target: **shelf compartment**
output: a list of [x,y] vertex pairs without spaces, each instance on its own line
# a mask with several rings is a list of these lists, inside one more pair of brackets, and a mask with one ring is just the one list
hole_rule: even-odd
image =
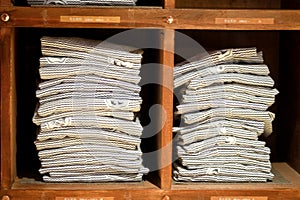
[[[268,109],[276,114],[275,120],[273,123],[273,132],[268,138],[260,137],[260,139],[266,141],[267,146],[271,149],[271,162],[274,163],[275,171],[279,171],[279,174],[285,174],[286,169],[288,171],[294,170],[295,176],[299,178],[300,169],[299,166],[300,158],[299,144],[300,133],[298,128],[299,118],[297,114],[299,109],[298,101],[299,85],[300,83],[298,77],[300,61],[298,54],[300,53],[299,42],[300,31],[242,31],[232,31],[192,30],[178,30],[177,36],[175,33],[175,51],[186,52],[185,58],[179,55],[175,56],[175,63],[179,63],[202,52],[199,52],[199,47],[181,41],[181,34],[185,35],[192,41],[202,47],[204,51],[209,51],[230,48],[257,47],[258,51],[263,51],[264,63],[270,68],[270,75],[275,81],[275,88],[279,89],[279,94],[276,96],[275,103]],[[214,189],[214,184],[196,183],[191,182],[183,184],[188,188],[200,188],[208,189],[211,185]],[[285,188],[290,186],[276,181],[278,180],[275,173],[274,183],[266,183],[266,188],[261,184],[262,188],[269,189],[268,186],[273,187],[274,185]],[[247,184],[240,183],[238,187],[236,183],[231,185],[225,183],[224,188],[231,186],[239,189],[247,188]],[[173,181],[172,189],[177,188],[177,182]],[[181,120],[175,120],[174,123],[177,127]],[[298,181],[293,189],[299,188]],[[275,164],[278,162],[285,162],[289,164]],[[222,188],[222,184],[217,183],[217,186]],[[176,97],[174,102],[176,105]]]
[[[13,189],[28,188],[35,189],[39,187],[51,190],[58,189],[72,189],[74,185],[62,184],[58,187],[59,184],[49,184],[41,182],[42,178],[38,171],[40,167],[40,163],[34,143],[37,128],[32,122],[32,118],[37,100],[35,96],[36,82],[38,75],[39,57],[41,56],[40,47],[40,38],[45,35],[52,36],[72,36],[103,40],[125,32],[127,29],[50,29],[28,28],[0,28],[4,41],[2,48],[9,47],[9,51],[1,51],[1,57],[10,59],[3,59],[1,63],[2,76],[1,83],[2,104],[1,109],[2,113],[1,150],[1,187],[8,189],[12,187]],[[144,45],[143,64],[141,72],[142,80],[151,73],[155,79],[160,79],[159,68],[155,68],[151,63],[159,63],[161,55],[159,48],[164,37],[159,30],[139,30],[138,35],[141,40],[139,45]],[[95,190],[122,189],[128,188],[127,191],[133,189],[150,190],[156,188],[161,185],[160,181],[164,181],[159,176],[159,168],[145,176],[144,181],[135,183],[128,182],[110,183],[95,183]],[[140,113],[141,117],[141,123],[146,126],[150,123],[159,124],[156,117],[149,119],[148,114],[148,110],[154,104],[159,104],[159,86],[154,84],[160,80],[153,80],[153,84],[148,84],[142,85],[141,95],[143,99],[142,109]],[[143,151],[151,151],[161,139],[162,135],[155,135],[152,137],[142,139],[141,147]],[[90,184],[78,184],[77,188],[93,188],[94,183]],[[154,45],[158,49],[147,49],[147,45],[149,46]],[[149,44],[141,44],[141,41],[145,41]],[[158,163],[157,157],[152,161]],[[128,45],[128,39],[123,41]],[[137,40],[135,35],[132,39]],[[151,41],[148,37],[152,37]],[[15,44],[17,48],[13,48]]]

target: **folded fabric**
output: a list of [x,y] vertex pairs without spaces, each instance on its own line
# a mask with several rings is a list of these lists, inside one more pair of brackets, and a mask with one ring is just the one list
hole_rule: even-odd
[[79,38],[55,37],[41,37],[41,51],[45,57],[40,58],[40,76],[42,81],[39,85],[36,95],[39,100],[33,120],[39,127],[35,144],[41,164],[40,172],[43,176],[44,181],[55,182],[84,182],[107,181],[141,181],[143,175],[150,171],[142,165],[142,152],[140,147],[143,128],[136,117],[141,108],[142,100],[139,94],[142,88],[138,85],[141,79],[140,73],[142,56],[142,51],[135,48]]
[[[139,85],[122,81],[113,79],[100,77],[95,75],[77,75],[75,76],[69,76],[64,78],[47,80],[40,83],[39,84],[39,89],[41,90],[53,87],[54,86],[60,85],[68,83],[78,83],[85,84],[83,83],[90,84],[97,84],[98,88],[100,84],[107,86],[113,86],[121,88],[125,90],[127,90],[135,92],[139,92],[141,91],[141,87]],[[79,87],[81,85],[77,85],[78,89],[83,89]],[[93,90],[96,91],[98,90]]]
[[217,136],[215,137],[206,139],[199,142],[188,144],[183,146],[186,152],[191,153],[196,153],[208,148],[221,145],[227,145],[247,147],[259,148],[263,148],[265,146],[265,142],[264,141],[252,140],[246,139],[230,136]]
[[41,90],[37,90],[36,92],[36,96],[37,98],[41,98],[57,94],[75,92],[83,92],[81,93],[90,92],[106,92],[131,94],[135,96],[136,96],[132,91],[128,90],[115,86],[106,85],[102,84],[88,83],[77,82],[75,83],[69,83],[52,86]]
[[86,98],[63,98],[65,99],[61,99],[41,104],[40,105],[37,111],[39,116],[46,116],[53,115],[59,113],[73,111],[78,111],[83,110],[88,111],[98,110],[109,111],[107,110],[114,111],[126,111],[137,112],[140,110],[140,106],[142,102],[142,100],[138,100],[116,99],[108,99]]
[[75,66],[52,66],[50,67],[48,66],[40,68],[39,71],[41,79],[46,80],[50,79],[65,78],[69,76],[82,75],[95,75],[100,77],[113,79],[122,81],[130,83],[137,84],[140,82],[141,78],[139,75],[129,74],[124,73],[107,69],[104,65],[104,67],[102,67],[91,65],[79,65]]
[[190,177],[182,176],[184,177],[178,176],[177,176],[175,172],[174,174],[174,179],[177,181],[184,181],[189,182],[193,181],[202,182],[267,182],[268,178],[262,177],[264,178],[256,177],[240,177],[230,176],[212,175],[200,176]]
[[269,172],[257,171],[253,171],[242,169],[231,168],[222,166],[223,165],[213,167],[211,166],[203,166],[203,168],[201,168],[193,170],[188,170],[180,166],[175,164],[177,174],[181,176],[193,177],[197,176],[214,175],[229,176],[248,177],[272,178],[273,175]]
[[243,63],[262,64],[263,62],[262,52],[257,53],[257,51],[255,47],[251,48],[243,48],[227,49],[214,51],[204,55],[196,56],[189,60],[189,62],[185,64],[181,63],[175,66],[174,71],[174,77],[176,78],[182,75],[191,71],[193,71],[221,64],[230,63]]
[[231,73],[250,74],[257,75],[266,76],[270,73],[268,68],[267,65],[262,64],[258,65],[254,65],[236,64],[220,64],[222,65],[213,66],[206,68],[197,70],[197,71],[185,74],[174,79],[174,87],[176,88],[184,84],[185,84],[194,79],[198,79],[205,76],[224,73]]
[[208,94],[220,92],[230,92],[243,93],[255,96],[262,97],[269,97],[274,98],[274,96],[278,94],[278,90],[274,88],[264,87],[253,86],[234,83],[229,83],[231,84],[225,84],[213,85],[208,87],[202,88],[196,89],[198,90],[189,89],[185,90],[186,95],[191,95]]
[[[93,115],[101,117],[111,117],[120,119],[133,121],[134,119],[134,114],[133,112],[121,111],[112,111],[96,110],[88,111],[82,110],[79,112],[81,116],[86,116]],[[53,115],[51,115],[44,117],[37,114],[39,113],[35,112],[32,120],[34,121],[32,122],[39,126],[40,125],[43,123],[48,123],[46,122],[55,123],[58,119],[58,124],[62,124],[59,122],[62,120],[64,121],[67,117],[71,117],[79,114],[78,113],[77,111],[72,111],[68,112],[65,112]]]
[[39,155],[40,159],[49,158],[53,156],[61,155],[62,154],[81,153],[85,152],[93,155],[106,156],[117,154],[121,157],[124,156],[135,156],[133,157],[142,155],[142,153],[140,149],[136,150],[131,150],[120,148],[121,147],[109,146],[105,145],[101,146],[101,149],[99,149],[99,145],[95,145],[89,144],[90,145],[84,144],[80,144],[82,145],[74,145],[67,147],[60,148],[54,149],[48,149],[42,150],[38,152],[38,157]]
[[178,159],[173,165],[173,176],[175,181],[203,181],[226,182],[250,182],[272,180],[274,176],[271,172],[270,151],[265,142],[257,140],[261,134],[268,135],[272,133],[272,122],[276,114],[266,110],[274,103],[278,91],[274,88],[274,80],[269,76],[270,72],[267,65],[263,64],[262,52],[257,53],[256,48],[246,48],[242,49],[227,49],[200,55],[174,67],[174,86],[179,105],[176,104],[175,119],[182,119],[179,127],[173,127],[174,137],[177,145],[175,155]]
[[64,166],[48,167],[44,167],[40,168],[39,172],[43,174],[53,172],[81,172],[83,175],[85,172],[89,172],[91,171],[104,174],[124,174],[129,173],[127,174],[133,173],[137,173],[139,172],[139,168],[131,169],[133,168],[123,167],[109,164],[87,165],[83,163],[82,164],[76,165],[69,164]]
[[269,87],[273,87],[274,83],[273,79],[269,76],[261,76],[246,74],[227,73],[225,74],[221,74],[211,75],[198,79],[194,79],[189,82],[188,87],[190,89],[196,90],[197,89],[206,87],[215,84],[236,83],[248,85],[258,86]]
[[239,152],[248,152],[252,154],[263,155],[268,155],[270,154],[270,150],[268,147],[258,148],[249,147],[243,146],[233,145],[229,145],[225,144],[225,145],[220,144],[216,146],[212,146],[203,150],[200,152],[195,153],[191,154],[186,151],[183,147],[178,145],[177,148],[177,154],[182,158],[188,157],[192,156],[198,159],[200,159],[206,157],[210,157],[214,155],[219,155],[219,151],[226,151],[224,152],[231,151],[235,151],[238,156],[239,154]]
[[258,136],[262,134],[264,131],[264,122],[257,121],[253,120],[243,120],[231,118],[231,119],[220,117],[222,118],[217,118],[209,119],[208,121],[204,121],[199,123],[188,125],[184,124],[180,127],[174,127],[172,132],[176,132],[181,134],[185,134],[193,132],[196,132],[200,130],[231,127],[232,128],[248,130],[248,131],[255,132]]
[[130,161],[141,161],[141,155],[133,155],[129,153],[125,153],[121,154],[117,152],[113,152],[89,151],[83,151],[81,152],[76,152],[64,153],[48,156],[43,157],[42,161],[45,162],[51,162],[57,160],[62,160],[68,158],[94,158],[106,160],[110,160],[123,161],[122,164],[127,162],[124,161],[132,162]]
[[173,173],[174,175],[174,179],[178,181],[205,181],[226,182],[265,182],[269,179],[270,180],[275,176],[271,173],[259,172],[255,172],[244,170],[237,169],[227,168],[220,166],[218,167],[213,167],[215,168],[208,167],[203,169],[191,170],[184,170],[186,169],[180,167],[176,167],[176,169]]
[[84,128],[82,127],[89,128],[99,128],[108,130],[121,132],[130,135],[140,137],[142,133],[143,129],[143,128],[139,122],[129,121],[118,119],[107,117],[101,117],[92,115],[88,116],[84,116],[76,115],[78,116],[74,116],[66,118],[62,120],[62,123],[55,123],[57,122],[52,123],[48,122],[46,123],[42,123],[40,127],[40,131],[41,133],[50,131],[51,130],[62,130],[72,128],[80,128],[78,127]]
[[203,140],[218,136],[231,136],[240,138],[253,140],[257,140],[257,133],[243,129],[239,129],[228,127],[219,127],[217,128],[205,129],[183,134],[178,134],[177,138],[181,140],[177,144],[185,145],[189,144]]
[[[113,44],[108,42],[103,42],[98,40],[84,39],[77,37],[52,37],[44,36],[40,39],[41,41],[41,48],[43,56],[55,56],[62,57],[61,51],[69,51],[75,53],[87,53],[87,55],[94,55],[105,56],[111,58],[116,58],[127,62],[134,63],[141,63],[142,55],[142,51],[133,47],[122,45]],[[48,53],[48,49],[54,49],[53,53],[56,55],[51,55],[51,53]],[[72,57],[71,55],[67,57]]]
[[182,102],[183,103],[190,103],[206,101],[218,99],[232,100],[237,101],[243,102],[247,102],[259,104],[263,104],[269,107],[275,102],[275,96],[273,97],[264,97],[247,94],[243,93],[235,92],[227,92],[219,91],[221,92],[208,93],[204,94],[190,95],[183,95]]
[[84,138],[85,139],[93,139],[101,141],[102,140],[107,140],[118,141],[124,143],[124,144],[139,145],[141,141],[142,140],[138,137],[116,132],[107,131],[102,129],[85,128],[73,129],[75,128],[71,128],[69,129],[52,131],[46,132],[42,132],[38,133],[37,138],[38,141],[40,142],[53,139],[74,138],[83,139],[83,142],[85,142]]
[[139,173],[141,174],[128,174],[114,175],[110,174],[100,175],[81,175],[83,174],[76,176],[69,176],[57,178],[56,177],[46,176],[43,177],[44,181],[49,182],[59,183],[70,182],[100,182],[119,181],[141,181],[142,179],[143,173]]
[[97,144],[100,146],[105,145],[110,146],[114,146],[126,149],[131,149],[133,150],[137,148],[137,145],[125,143],[117,140],[105,139],[98,140],[100,139],[98,138],[88,138],[82,137],[84,138],[69,138],[57,139],[53,139],[45,141],[35,141],[35,145],[37,150],[50,149],[56,148],[65,147],[76,145],[87,144],[87,145],[92,144]]
[[205,165],[209,164],[222,165],[225,163],[237,163],[245,165],[251,165],[264,167],[271,168],[271,164],[270,161],[261,161],[256,159],[252,159],[244,158],[236,156],[230,157],[230,159],[229,160],[227,156],[224,157],[220,156],[221,157],[207,158],[199,160],[194,159],[186,160],[188,159],[182,160],[180,160],[180,163],[188,169],[198,169],[199,167],[199,165]]
[[214,109],[205,110],[201,112],[191,113],[184,114],[182,115],[185,123],[190,124],[203,121],[210,118],[219,117],[236,118],[241,119],[263,121],[265,124],[265,132],[272,132],[272,127],[267,124],[271,124],[275,117],[275,114],[269,111],[261,111],[249,109],[237,108],[212,108]]
[[106,62],[101,62],[92,60],[88,60],[76,58],[66,57],[41,57],[39,61],[40,61],[40,68],[45,67],[73,66],[86,65],[91,65],[101,67],[105,67],[111,70],[118,71],[122,71],[122,69],[125,73],[132,74],[139,74],[141,67],[141,63],[140,65],[128,66],[121,66],[113,64],[109,64]]
[[112,158],[106,157],[96,158],[98,157],[90,157],[86,158],[82,157],[65,157],[65,158],[58,160],[50,160],[52,161],[47,160],[43,160],[41,163],[42,168],[46,168],[64,166],[69,165],[67,166],[87,165],[85,166],[94,165],[108,165],[122,167],[133,169],[139,169],[142,164],[142,160],[141,159],[137,160],[132,160],[124,161],[126,160]]
[[[255,152],[253,152],[238,150],[236,148],[226,149],[227,148],[214,149],[214,147],[208,149],[212,150],[213,148],[213,151],[207,152],[207,150],[201,151],[202,154],[193,155],[181,156],[179,160],[183,162],[193,161],[196,160],[212,158],[225,157],[236,157],[250,159],[266,162],[268,162],[270,158],[269,154],[259,154]],[[248,147],[248,149],[252,149],[250,148]]]
[[75,92],[70,92],[57,94],[45,97],[39,99],[39,103],[42,104],[58,101],[69,99],[75,99],[73,100],[80,99],[117,99],[127,101],[131,101],[142,102],[142,98],[140,96],[133,94],[120,93],[106,92],[83,92],[73,91]]
[[258,103],[243,102],[241,101],[222,99],[213,99],[215,100],[210,100],[197,102],[181,104],[177,106],[177,113],[180,114],[191,113],[191,112],[207,110],[207,109],[220,108],[236,108],[251,109],[260,111],[264,111],[267,110],[268,106],[264,104]]

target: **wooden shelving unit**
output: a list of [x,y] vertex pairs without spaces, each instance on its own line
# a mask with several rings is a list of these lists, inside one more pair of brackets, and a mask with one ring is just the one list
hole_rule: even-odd
[[[300,103],[300,76],[300,5],[297,1],[287,0],[274,0],[255,1],[245,0],[233,1],[229,0],[215,1],[202,0],[196,1],[166,0],[160,5],[129,7],[58,7],[40,6],[32,7],[14,4],[9,0],[0,0],[0,43],[1,93],[0,119],[1,131],[0,196],[2,200],[17,199],[85,200],[150,199],[177,200],[181,199],[226,200],[240,199],[263,200],[273,200],[277,199],[292,200],[300,199]],[[162,50],[150,51],[147,61],[151,62],[151,59],[165,66],[157,72],[163,86],[155,87],[155,91],[145,89],[145,98],[152,98],[151,102],[160,103],[165,111],[156,115],[156,121],[163,128],[151,142],[158,149],[165,149],[158,154],[156,162],[164,167],[146,176],[144,181],[140,183],[125,183],[55,184],[45,183],[39,180],[36,168],[36,151],[29,148],[34,144],[22,145],[19,141],[28,142],[34,134],[30,122],[34,98],[32,84],[36,75],[38,56],[38,48],[39,37],[44,34],[65,36],[69,34],[83,36],[88,33],[94,36],[99,34],[104,39],[117,33],[136,28],[157,30],[157,34],[149,36],[159,43]],[[266,140],[272,151],[272,159],[275,178],[273,182],[263,183],[177,183],[172,180],[172,165],[163,163],[171,163],[172,155],[172,150],[173,104],[173,75],[172,68],[177,62],[176,48],[179,48],[176,38],[178,32],[186,35],[193,39],[207,49],[218,49],[232,47],[255,46],[264,52],[265,61],[270,68],[271,74],[280,93],[276,99],[276,104],[271,108],[276,114],[276,119],[274,123],[274,133]],[[119,21],[100,21],[110,17],[119,17]],[[95,19],[99,21],[86,22]],[[28,163],[21,163],[28,159]]]

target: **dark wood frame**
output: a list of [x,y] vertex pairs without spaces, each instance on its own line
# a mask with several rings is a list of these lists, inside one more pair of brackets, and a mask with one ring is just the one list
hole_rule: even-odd
[[[295,167],[291,167],[286,163],[273,163],[274,167],[289,182],[285,183],[217,184],[194,184],[190,183],[180,184],[172,182],[172,166],[169,165],[159,170],[157,179],[141,183],[89,184],[47,184],[18,178],[16,174],[16,120],[15,49],[18,45],[15,41],[15,29],[19,27],[62,28],[105,28],[112,29],[119,28],[123,29],[134,28],[160,28],[164,29],[161,39],[161,44],[164,50],[160,54],[160,62],[167,67],[160,70],[162,82],[172,88],[173,83],[172,70],[174,63],[174,54],[168,50],[174,49],[174,31],[178,29],[197,30],[267,30],[300,31],[300,10],[262,9],[189,9],[175,8],[175,0],[165,0],[162,7],[140,8],[108,8],[36,7],[23,7],[13,6],[10,0],[0,0],[0,14],[8,14],[10,18],[7,22],[0,20],[0,46],[1,86],[1,143],[1,166],[0,170],[1,184],[0,198],[5,199],[54,199],[58,197],[81,197],[85,198],[94,197],[113,197],[117,199],[211,199],[211,197],[247,196],[266,197],[270,200],[277,199],[293,200],[300,199],[300,192],[299,157],[299,147],[295,147],[292,154],[297,156],[289,162]],[[160,101],[166,112],[167,118],[162,130],[158,135],[158,148],[167,146],[172,141],[173,111],[173,92],[167,88],[160,87]],[[85,16],[96,16],[99,12],[103,16],[120,16],[120,23],[72,23],[60,22],[60,15],[82,15],[83,12]],[[274,23],[261,24],[221,23],[216,23],[216,18],[242,18],[273,18]],[[159,162],[170,161],[172,156],[172,148],[167,148],[158,158]],[[299,133],[295,132],[294,139],[299,142]],[[173,21],[167,20],[171,17]]]

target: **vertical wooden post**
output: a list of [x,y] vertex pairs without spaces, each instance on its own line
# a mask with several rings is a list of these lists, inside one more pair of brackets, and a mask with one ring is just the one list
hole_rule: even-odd
[[166,30],[162,30],[161,45],[162,43],[162,50],[160,59],[163,66],[161,70],[161,74],[162,84],[160,94],[160,101],[163,108],[162,118],[164,119],[159,120],[165,124],[161,125],[162,129],[159,138],[159,146],[161,153],[159,160],[162,167],[159,172],[161,183],[161,189],[170,189],[172,180],[172,138],[173,116],[173,78],[174,56],[174,30],[170,30],[164,29]]
[[1,125],[1,188],[6,189],[11,188],[13,182],[16,175],[16,132],[16,90],[15,85],[14,52],[14,28],[0,28],[0,56],[1,78]]
[[175,0],[164,0],[164,8],[166,9],[170,9],[175,8]]

